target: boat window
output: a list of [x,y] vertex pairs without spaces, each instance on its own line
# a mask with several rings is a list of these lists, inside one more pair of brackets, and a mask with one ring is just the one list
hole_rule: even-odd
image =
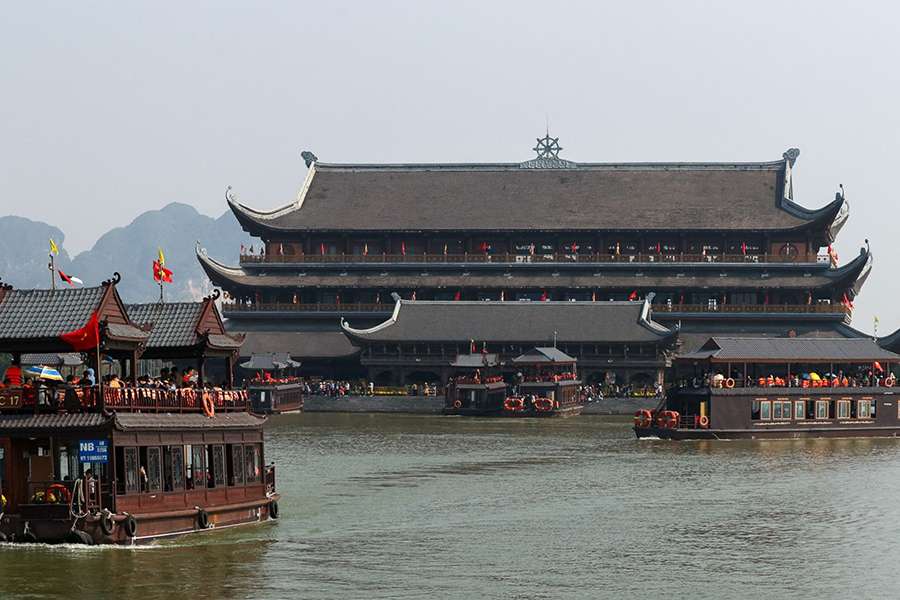
[[866,399],[864,400],[859,400],[857,406],[857,414],[858,418],[872,418],[872,400]]
[[846,400],[837,401],[837,419],[846,419],[850,418],[850,401]]
[[760,401],[754,400],[751,405],[751,420],[760,420]]
[[147,477],[147,491],[152,492],[157,492],[161,491],[161,451],[159,447],[147,447],[147,465],[146,469]]
[[[783,407],[784,403],[780,401],[773,401],[773,418],[777,420],[784,418]],[[787,418],[790,418],[790,410],[788,410]]]
[[233,444],[228,445],[229,461],[229,473],[228,475],[229,485],[244,485],[243,449],[242,445]]
[[803,400],[794,401],[794,420],[802,420],[806,418],[806,402]]
[[135,447],[123,447],[124,461],[125,494],[140,493],[138,449]]
[[190,479],[192,485],[192,489],[204,489],[207,485],[206,460],[206,450],[204,445],[189,445],[189,463],[188,467]]
[[816,401],[816,419],[829,419],[829,401]]
[[244,449],[245,475],[245,480],[247,484],[260,482],[260,453],[258,445],[246,445]]
[[224,486],[226,478],[225,469],[225,450],[223,445],[211,445],[211,464],[212,476],[210,480],[211,486],[212,487]]
[[771,420],[771,403],[768,401],[760,401],[760,420]]
[[171,446],[167,447],[170,460],[167,465],[170,469],[170,478],[171,476],[170,486],[172,491],[180,491],[184,489],[185,485],[185,473],[184,446]]

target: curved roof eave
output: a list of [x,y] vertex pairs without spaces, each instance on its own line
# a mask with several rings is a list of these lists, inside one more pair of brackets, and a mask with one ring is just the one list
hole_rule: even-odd
[[900,328],[892,333],[877,339],[878,345],[883,348],[900,354]]
[[869,247],[862,247],[858,256],[852,261],[842,266],[827,272],[826,275],[833,280],[836,285],[844,281],[849,287],[853,298],[857,295],[871,272],[874,256]]

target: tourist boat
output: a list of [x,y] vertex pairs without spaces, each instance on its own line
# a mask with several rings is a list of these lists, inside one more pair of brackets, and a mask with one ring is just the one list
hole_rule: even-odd
[[304,402],[303,398],[302,385],[297,377],[284,373],[285,370],[299,367],[300,363],[296,362],[286,353],[268,353],[266,354],[252,354],[250,360],[239,365],[244,369],[257,371],[256,375],[247,382],[247,386],[252,412],[259,414],[278,414],[302,411]]
[[577,360],[554,347],[537,347],[511,360],[514,365],[522,369],[516,376],[515,394],[504,399],[501,415],[507,417],[566,417],[580,414],[583,408],[583,401],[580,395],[581,382],[577,376],[576,364]]
[[[161,357],[165,346],[184,349],[194,324],[193,318],[180,319],[187,333],[152,342],[152,334],[168,327],[162,310],[150,327],[133,323],[115,288],[118,276],[98,287],[57,290],[15,290],[7,286],[0,287],[0,351],[13,354],[13,372],[23,352],[78,351],[96,372],[118,359],[123,374],[129,370],[128,383],[85,385],[72,381],[62,384],[13,385],[0,389],[0,541],[131,545],[166,537],[262,522],[279,517],[274,465],[266,465],[263,430],[264,417],[250,413],[247,391],[219,387],[168,389],[138,386],[137,361],[144,348],[155,347]],[[231,364],[241,340],[205,329],[193,347],[201,369],[211,350]],[[215,308],[210,297],[201,313]]]
[[633,430],[639,438],[653,437],[679,440],[702,439],[766,439],[820,437],[896,437],[900,432],[900,415],[895,372],[900,356],[881,348],[872,339],[826,338],[748,338],[712,337],[695,352],[679,356],[674,363],[674,383],[658,409],[637,411]]
[[507,393],[507,385],[499,371],[500,362],[497,354],[489,353],[459,354],[451,364],[457,373],[447,385],[444,414],[471,416],[496,416],[502,414]]

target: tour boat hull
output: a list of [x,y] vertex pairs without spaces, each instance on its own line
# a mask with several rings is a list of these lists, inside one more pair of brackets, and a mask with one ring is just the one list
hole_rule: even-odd
[[22,543],[89,543],[93,545],[131,545],[148,543],[159,539],[211,531],[243,525],[258,524],[277,518],[277,502],[281,497],[276,494],[270,497],[228,505],[214,506],[204,509],[206,517],[206,527],[201,526],[200,509],[191,509],[133,514],[135,526],[135,536],[128,535],[126,524],[127,515],[113,515],[111,519],[112,526],[105,531],[99,517],[93,516],[78,520],[74,529],[86,535],[81,541],[72,538],[73,520],[68,514],[68,505],[62,505],[33,507],[29,516],[29,507],[23,507],[21,514],[5,515],[0,523],[0,531],[7,541]]
[[633,428],[637,438],[654,438],[672,440],[698,440],[767,439],[842,438],[877,437],[897,437],[900,433],[900,427],[881,427],[877,426],[863,427],[816,427],[773,429],[675,429],[653,427],[645,428],[637,427]]

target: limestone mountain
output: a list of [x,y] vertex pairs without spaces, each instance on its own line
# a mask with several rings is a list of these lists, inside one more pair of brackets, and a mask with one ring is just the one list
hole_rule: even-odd
[[111,230],[99,238],[91,249],[70,258],[64,247],[64,233],[55,227],[15,216],[0,217],[0,279],[19,288],[49,288],[50,278],[47,263],[49,238],[53,238],[61,249],[56,263],[67,273],[81,278],[87,286],[94,285],[118,272],[123,276],[119,291],[126,302],[149,302],[158,298],[159,289],[152,277],[152,262],[157,255],[157,248],[161,247],[165,254],[167,267],[173,271],[173,283],[165,286],[166,301],[197,299],[210,292],[210,284],[195,258],[195,245],[198,240],[212,254],[237,263],[240,245],[252,243],[229,211],[217,219],[200,214],[191,205],[172,203],[163,208],[143,213],[128,225]]

